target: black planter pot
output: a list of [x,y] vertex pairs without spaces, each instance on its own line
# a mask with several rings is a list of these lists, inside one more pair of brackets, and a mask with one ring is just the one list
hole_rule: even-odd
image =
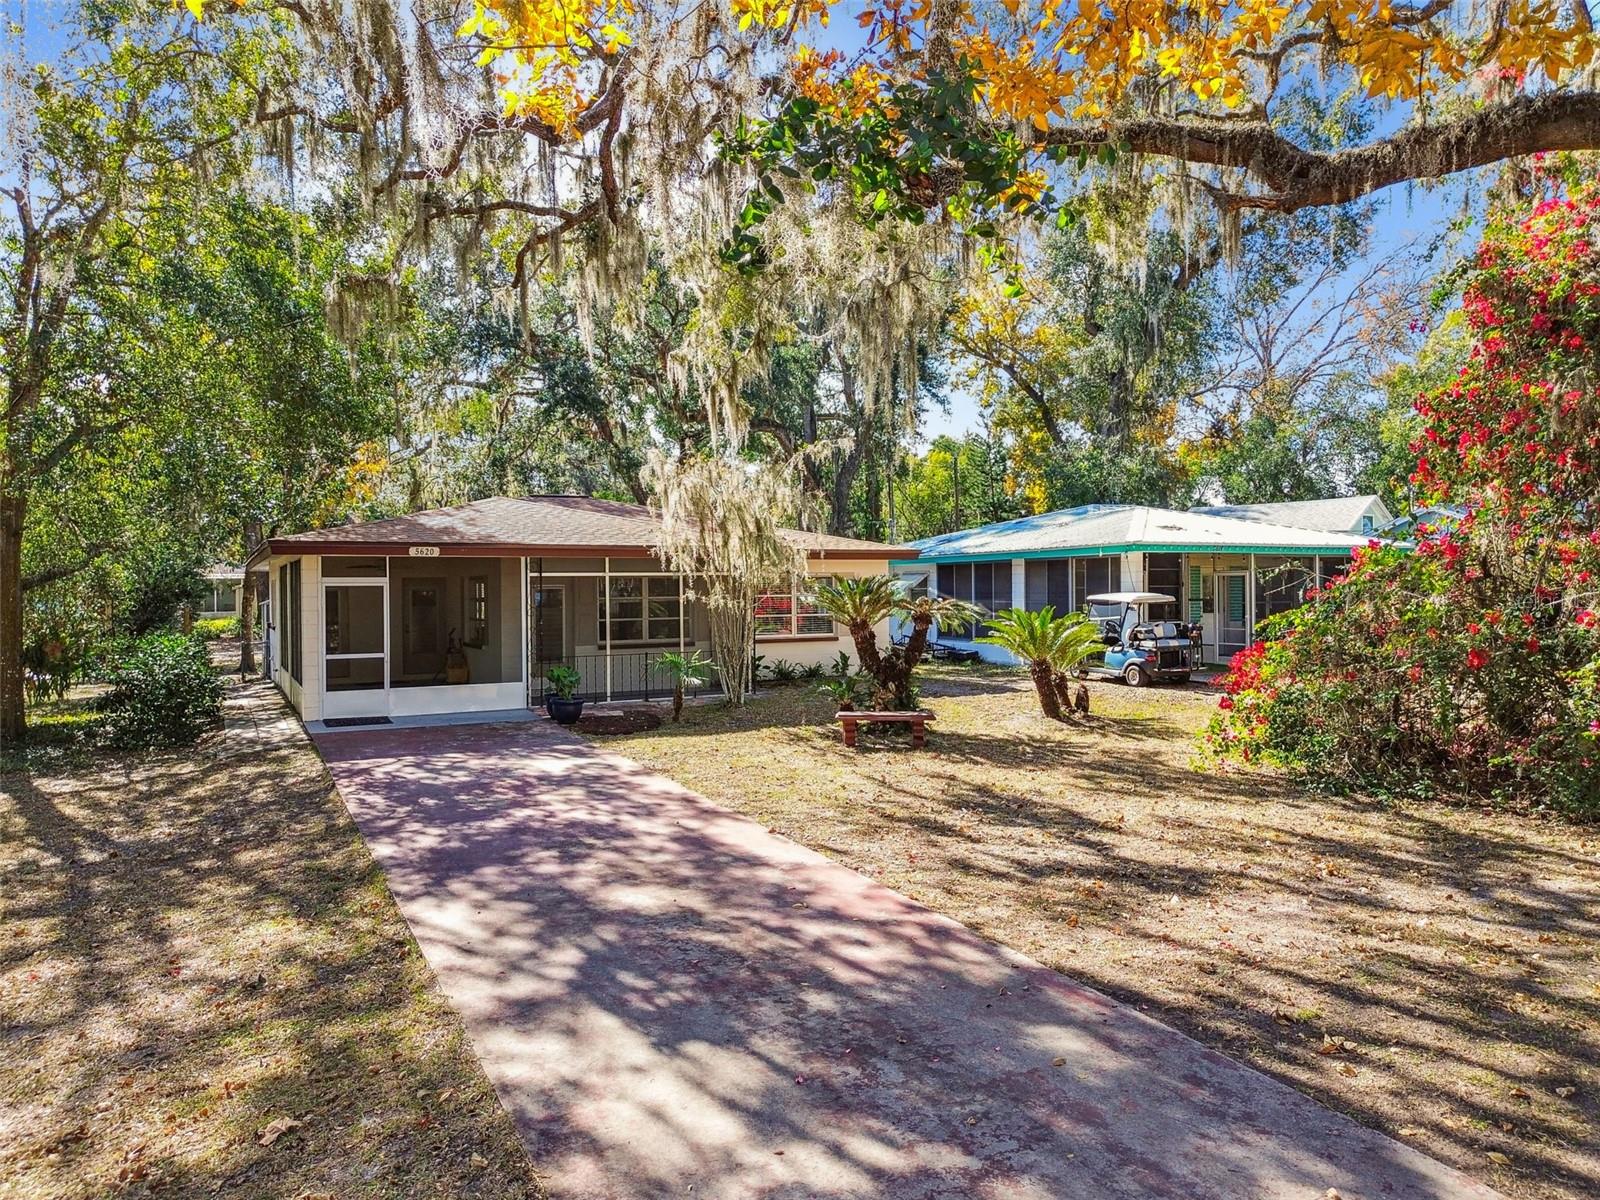
[[585,701],[581,698],[563,699],[556,697],[547,697],[545,706],[550,717],[559,724],[571,726],[580,719]]

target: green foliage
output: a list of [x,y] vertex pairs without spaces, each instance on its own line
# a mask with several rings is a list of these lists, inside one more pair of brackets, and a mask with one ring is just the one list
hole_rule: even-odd
[[767,665],[767,678],[776,683],[783,684],[791,683],[800,677],[801,669],[797,664],[781,658],[773,661]]
[[665,652],[658,657],[654,665],[668,674],[673,687],[672,711],[674,723],[680,719],[686,689],[704,687],[712,678],[715,672],[715,664],[697,650],[689,653],[674,651]]
[[664,652],[655,660],[654,667],[665,672],[677,687],[703,687],[711,680],[714,668],[712,661],[697,650],[688,653],[673,651]]
[[155,632],[138,639],[111,675],[111,688],[99,702],[106,713],[105,730],[109,744],[120,749],[144,749],[187,746],[221,724],[222,687],[205,645],[198,639],[168,632]]
[[1349,575],[1263,627],[1266,640],[1235,657],[1207,742],[1219,756],[1284,765],[1335,785],[1416,795],[1445,790],[1593,815],[1600,811],[1596,771],[1600,761],[1600,486],[1593,466],[1600,454],[1600,395],[1593,382],[1600,345],[1600,291],[1590,282],[1600,262],[1600,184],[1590,175],[1541,175],[1530,198],[1494,212],[1479,251],[1459,268],[1460,312],[1472,349],[1416,401],[1415,465],[1408,479],[1422,503],[1463,513],[1444,527],[1419,529],[1415,549],[1376,545],[1357,554]]
[[898,539],[909,541],[1021,516],[1024,512],[1007,483],[1007,450],[1001,439],[971,434],[959,440],[945,435],[935,439],[924,454],[913,456],[905,464],[897,491]]
[[[983,615],[983,610],[970,603],[946,597],[911,596],[903,581],[892,576],[845,577],[816,586],[811,600],[850,631],[863,673],[873,681],[872,703],[888,709],[907,710],[915,707],[916,695],[913,673],[927,647],[928,634],[936,625],[949,629],[966,627]],[[876,627],[893,615],[912,627],[904,645],[877,646]]]
[[1059,720],[1064,716],[1060,694],[1067,681],[1067,673],[1104,648],[1097,627],[1084,614],[1075,612],[1056,616],[1052,605],[1036,611],[1014,608],[1000,611],[987,621],[990,633],[976,640],[1003,648],[1028,664],[1042,711],[1048,717]]
[[236,616],[200,619],[195,621],[193,627],[193,634],[203,641],[210,641],[238,637],[240,632],[240,619]]
[[[985,242],[990,256],[1000,258],[1002,242],[995,222],[1003,212],[1035,217],[1058,210],[1065,222],[1069,209],[1059,208],[1048,188],[1032,196],[1013,187],[1032,149],[1015,131],[976,127],[968,118],[974,84],[973,63],[962,58],[923,81],[898,83],[887,98],[861,113],[848,115],[802,95],[789,98],[771,119],[740,118],[732,135],[718,135],[723,156],[746,163],[758,173],[729,241],[722,250],[723,261],[745,271],[767,266],[767,249],[759,235],[760,226],[786,198],[786,187],[808,193],[832,189],[870,226],[892,219],[919,225],[928,219],[934,165],[954,161],[962,164],[962,190],[947,206],[960,214],[968,234]],[[1051,157],[1064,162],[1065,151],[1051,151]],[[1115,147],[1107,147],[1104,153],[1114,158]]]
[[569,701],[573,699],[578,688],[582,682],[582,675],[574,668],[564,664],[556,664],[546,669],[545,678],[550,685],[552,691],[558,699]]
[[208,592],[198,559],[185,554],[179,546],[157,546],[151,553],[128,564],[123,573],[123,593],[116,615],[116,626],[119,632],[136,637],[152,631],[173,627],[181,607],[199,605]]
[[823,679],[817,682],[816,691],[832,698],[838,707],[854,707],[868,696],[871,681],[865,675],[848,673],[839,676]]
[[995,645],[1030,663],[1041,662],[1058,671],[1069,671],[1103,648],[1096,626],[1083,613],[1073,612],[1056,616],[1052,605],[1036,611],[1014,608],[999,611],[986,621],[989,634],[975,639],[982,643]]

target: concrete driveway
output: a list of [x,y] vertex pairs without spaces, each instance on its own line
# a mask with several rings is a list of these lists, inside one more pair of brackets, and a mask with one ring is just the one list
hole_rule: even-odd
[[554,1196],[590,1200],[769,1200],[1009,1200],[1145,1198],[1466,1200],[1496,1196],[1490,1189],[1022,956],[984,942],[962,927],[625,759],[543,724],[345,731],[316,738],[339,789]]

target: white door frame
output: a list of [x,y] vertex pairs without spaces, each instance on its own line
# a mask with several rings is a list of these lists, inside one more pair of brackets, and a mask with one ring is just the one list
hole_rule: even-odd
[[[1219,661],[1226,664],[1237,651],[1248,647],[1253,642],[1253,573],[1244,568],[1220,569],[1214,572],[1214,605],[1217,631],[1216,650]],[[1243,635],[1238,647],[1228,654],[1224,654],[1224,636],[1227,619],[1227,581],[1231,576],[1243,579]]]
[[[389,632],[390,618],[388,578],[326,578],[322,579],[323,593],[323,629],[317,638],[323,654],[323,717],[386,716],[390,714],[391,682]],[[382,651],[378,652],[328,654],[326,648],[326,624],[328,608],[328,588],[355,586],[380,588],[382,592]],[[383,659],[383,684],[381,689],[363,689],[348,691],[330,691],[328,684],[327,664],[331,661],[348,661],[378,658]]]

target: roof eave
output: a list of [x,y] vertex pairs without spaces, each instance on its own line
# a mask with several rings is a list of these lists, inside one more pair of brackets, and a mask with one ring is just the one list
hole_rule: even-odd
[[[260,559],[270,556],[294,555],[383,556],[407,557],[411,545],[427,545],[438,550],[440,557],[571,557],[580,556],[623,557],[656,556],[656,547],[645,543],[572,545],[493,542],[435,542],[353,541],[298,536],[265,540],[245,563],[248,570]],[[806,547],[807,559],[870,561],[915,554],[910,548],[903,546],[851,546],[847,547]]]
[[1349,553],[1366,545],[1369,539],[1364,539],[1355,545],[1324,544],[1301,546],[1264,544],[1234,546],[1191,543],[1123,543],[1081,547],[937,554],[925,554],[892,561],[893,565],[903,566],[928,563],[1074,557],[1098,557],[1126,553],[1243,554],[1300,555],[1330,556]]

